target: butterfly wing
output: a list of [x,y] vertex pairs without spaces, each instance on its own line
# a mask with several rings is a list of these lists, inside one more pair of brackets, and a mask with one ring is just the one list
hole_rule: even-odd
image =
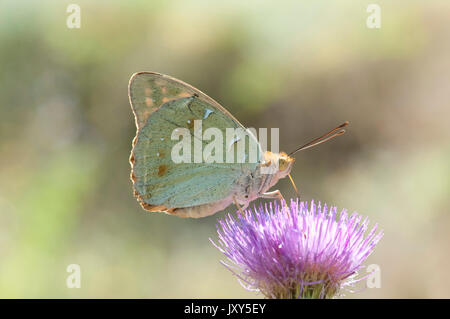
[[[186,129],[191,133],[192,141],[197,137],[194,133],[194,121],[202,120],[203,131],[209,128],[219,129],[225,138],[226,128],[245,129],[230,113],[207,95],[187,84],[178,80],[162,74],[147,72],[141,72],[132,76],[129,86],[129,92],[130,102],[135,116],[137,131],[130,159],[132,170],[131,176],[136,196],[144,208],[151,211],[162,211],[172,213],[178,208],[199,206],[220,201],[232,194],[235,189],[238,180],[246,173],[256,169],[256,163],[207,163],[203,161],[199,163],[175,163],[172,159],[172,148],[180,141],[171,139],[172,133],[178,129]],[[237,154],[234,143],[228,146],[224,141],[222,153],[232,151]],[[211,141],[202,141],[204,147]],[[244,156],[248,157],[248,151],[246,147]],[[250,133],[249,138],[257,140]]]
[[217,102],[199,90],[182,81],[166,75],[153,72],[139,72],[132,75],[129,84],[129,96],[130,102],[135,118],[138,130],[145,124],[149,116],[166,102],[184,97],[189,97],[197,94],[198,98],[207,104],[225,114],[239,127],[243,127],[236,118]]

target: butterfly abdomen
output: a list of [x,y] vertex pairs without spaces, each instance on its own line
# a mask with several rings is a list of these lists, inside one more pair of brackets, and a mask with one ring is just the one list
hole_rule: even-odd
[[206,217],[212,215],[218,211],[220,211],[232,204],[232,198],[231,196],[219,201],[212,203],[195,206],[181,208],[177,208],[168,213],[179,217],[186,218],[197,218]]

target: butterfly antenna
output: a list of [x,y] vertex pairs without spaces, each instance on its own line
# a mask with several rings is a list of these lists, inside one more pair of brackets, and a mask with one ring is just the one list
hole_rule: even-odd
[[325,134],[317,138],[316,138],[309,142],[303,145],[294,151],[287,155],[291,156],[296,153],[303,150],[316,146],[334,138],[344,134],[347,131],[343,130],[338,131],[338,130],[343,128],[349,124],[349,122],[347,121],[333,129]]

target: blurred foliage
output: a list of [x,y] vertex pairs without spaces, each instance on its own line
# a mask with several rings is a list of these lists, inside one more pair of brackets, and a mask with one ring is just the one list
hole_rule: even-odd
[[[81,8],[81,29],[67,29],[67,1],[7,1],[0,2],[0,287],[0,297],[80,298],[85,297],[162,298],[255,297],[254,293],[245,291],[219,263],[220,255],[207,239],[215,237],[215,220],[225,213],[198,220],[185,220],[170,216],[144,213],[132,195],[128,158],[135,127],[127,96],[127,84],[132,73],[146,69],[172,75],[196,86],[227,107],[241,122],[250,127],[280,127],[281,149],[288,151],[348,119],[351,124],[347,134],[333,142],[297,155],[293,176],[305,200],[316,199],[367,215],[385,229],[385,236],[368,262],[381,265],[382,289],[368,289],[348,297],[450,297],[449,252],[450,132],[449,128],[450,74],[450,3],[446,1],[378,1],[382,9],[382,28],[376,30],[365,27],[367,1],[213,1],[77,1]],[[67,289],[66,284],[66,266],[73,263],[80,264],[82,273],[82,289]],[[288,182],[283,180],[278,185],[286,197],[296,196]]]

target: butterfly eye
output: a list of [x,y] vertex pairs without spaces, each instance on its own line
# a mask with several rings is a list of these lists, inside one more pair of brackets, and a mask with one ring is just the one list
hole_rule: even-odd
[[285,159],[281,158],[279,160],[279,170],[282,171],[286,170],[288,167],[288,163]]

